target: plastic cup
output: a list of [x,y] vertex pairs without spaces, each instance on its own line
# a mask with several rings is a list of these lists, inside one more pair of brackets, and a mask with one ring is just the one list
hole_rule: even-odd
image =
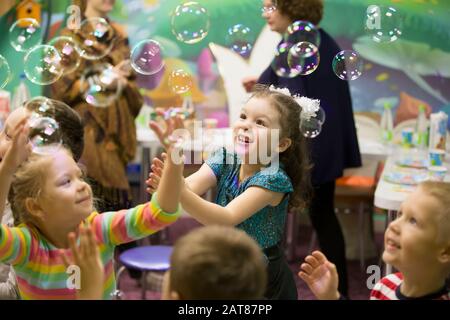
[[409,147],[413,145],[413,138],[414,130],[411,128],[406,128],[402,130],[402,145],[405,146]]
[[443,166],[430,166],[428,169],[429,176],[429,180],[434,181],[444,181],[445,177],[447,173],[447,168]]
[[433,149],[429,151],[429,156],[430,166],[442,166],[444,162],[445,156],[445,151],[441,149]]

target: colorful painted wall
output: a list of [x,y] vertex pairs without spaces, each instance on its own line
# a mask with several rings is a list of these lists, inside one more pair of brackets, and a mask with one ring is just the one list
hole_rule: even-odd
[[[396,107],[416,98],[428,104],[434,111],[443,110],[450,114],[450,0],[325,0],[325,16],[320,26],[326,30],[337,40],[343,49],[352,49],[360,53],[365,61],[364,73],[360,78],[350,82],[355,111],[372,111],[381,112],[384,102],[388,101]],[[181,0],[117,0],[115,9],[112,15],[113,19],[127,26],[131,46],[143,39],[151,38],[157,40],[164,46],[168,65],[181,65],[189,69],[196,77],[196,86],[205,97],[201,111],[202,116],[222,116],[226,109],[226,97],[223,92],[223,86],[215,64],[208,49],[208,43],[212,42],[226,46],[226,33],[229,27],[239,23],[246,25],[252,32],[252,41],[256,40],[264,25],[264,21],[261,17],[261,0],[228,0],[222,1],[198,0],[210,13],[211,25],[207,37],[198,43],[190,45],[179,42],[171,32],[170,14]],[[367,7],[373,4],[394,6],[401,15],[401,37],[393,43],[379,44],[368,40],[365,28]],[[21,72],[23,54],[14,52],[8,43],[6,35],[8,28],[14,20],[14,13],[11,12],[0,18],[0,28],[2,35],[0,42],[0,53],[10,61],[15,77],[6,89],[12,90],[18,83],[18,77]],[[52,12],[49,25],[53,25],[58,21],[65,21],[66,9],[70,1],[42,1],[44,26],[49,17],[48,11]],[[157,87],[162,75],[153,77],[141,77],[140,82],[148,93]],[[39,94],[41,88],[26,82],[31,85],[33,95]]]

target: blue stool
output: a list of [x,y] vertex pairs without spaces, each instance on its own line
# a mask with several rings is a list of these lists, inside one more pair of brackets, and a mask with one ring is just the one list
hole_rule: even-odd
[[152,245],[148,246],[143,246],[127,250],[119,256],[119,260],[123,266],[119,270],[117,273],[117,287],[120,288],[120,276],[126,268],[131,268],[136,269],[142,272],[141,284],[142,286],[142,299],[146,299],[146,280],[147,272],[166,272],[170,267],[170,258],[173,249],[172,246]]

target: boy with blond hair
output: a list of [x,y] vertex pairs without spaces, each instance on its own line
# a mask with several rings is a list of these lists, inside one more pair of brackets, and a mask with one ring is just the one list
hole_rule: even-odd
[[[383,260],[397,269],[398,273],[389,274],[378,282],[371,292],[370,299],[375,300],[435,299],[440,300],[450,300],[450,291],[446,281],[450,274],[450,183],[429,181],[421,183],[418,187],[402,204],[397,219],[390,224],[385,233],[384,241],[385,247],[383,254]],[[323,300],[339,299],[340,295],[337,289],[338,285],[338,278],[335,267],[319,250],[306,257],[298,276],[304,280],[317,298]]]

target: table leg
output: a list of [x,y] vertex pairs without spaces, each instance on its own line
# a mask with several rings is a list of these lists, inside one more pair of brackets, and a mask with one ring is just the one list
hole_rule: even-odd
[[[385,231],[391,222],[395,220],[397,217],[398,212],[394,210],[388,210],[386,221]],[[392,273],[392,265],[388,264],[385,264],[385,275],[388,275]]]

